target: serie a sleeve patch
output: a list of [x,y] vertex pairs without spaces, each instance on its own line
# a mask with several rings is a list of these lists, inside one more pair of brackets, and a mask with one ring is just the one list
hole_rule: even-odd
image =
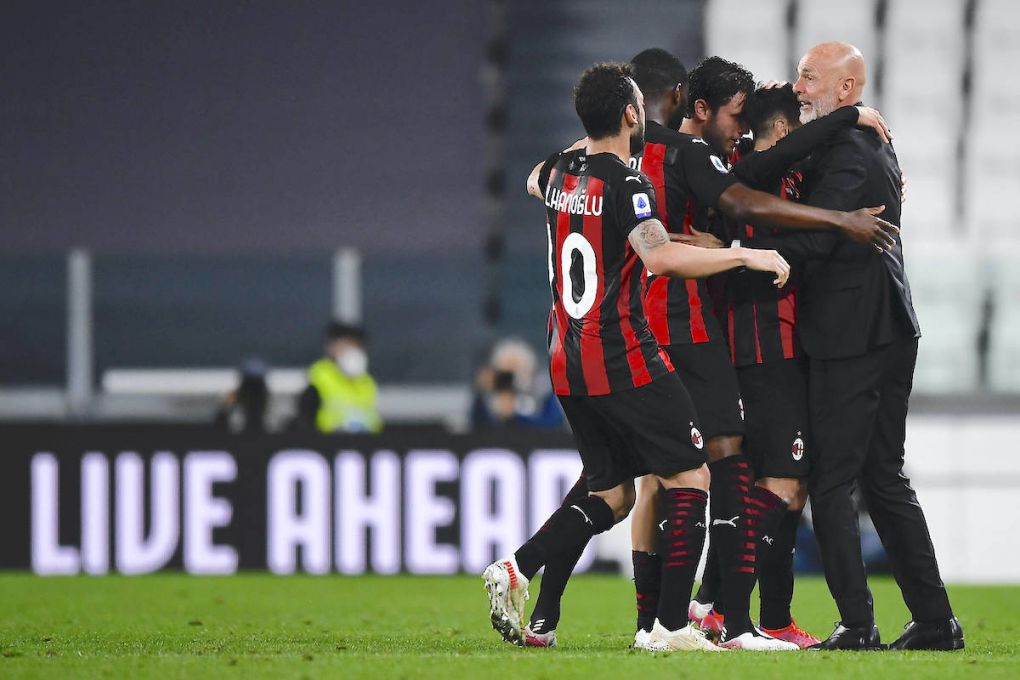
[[641,192],[643,193],[637,193],[632,196],[632,201],[634,209],[634,213],[637,218],[646,218],[651,216],[652,212],[648,194]]

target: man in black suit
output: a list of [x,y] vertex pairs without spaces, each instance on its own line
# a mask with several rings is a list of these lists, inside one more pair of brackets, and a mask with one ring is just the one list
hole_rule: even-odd
[[[777,248],[791,262],[802,263],[804,271],[798,305],[798,327],[802,344],[810,359],[809,390],[815,456],[809,486],[815,528],[821,550],[827,583],[840,611],[841,623],[816,649],[881,649],[861,551],[859,524],[853,494],[858,482],[892,565],[894,575],[913,618],[892,649],[962,649],[963,633],[953,614],[938,568],[923,512],[903,470],[906,415],[920,333],[905,272],[900,236],[891,250],[851,242],[831,232],[816,231],[753,240],[762,247]],[[900,171],[894,150],[872,131],[849,127],[815,153],[805,175],[804,194],[809,205],[838,210],[884,205],[883,219],[900,225],[901,188]],[[802,123],[860,102],[865,80],[865,65],[859,49],[845,43],[824,43],[809,50],[800,62],[794,89],[801,105]]]

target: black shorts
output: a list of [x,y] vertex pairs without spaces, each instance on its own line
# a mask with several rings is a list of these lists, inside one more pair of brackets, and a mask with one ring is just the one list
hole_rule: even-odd
[[562,396],[558,397],[571,428],[582,460],[589,489],[593,491],[605,491],[631,479],[651,473],[663,477],[670,477],[680,472],[698,468],[707,461],[694,405],[676,373],[669,373],[641,387],[600,396]]
[[746,418],[745,447],[757,477],[806,478],[810,470],[808,438],[809,416],[807,389],[807,362],[801,359],[790,359],[737,368]]
[[739,435],[744,433],[745,429],[741,405],[741,395],[735,371],[726,345],[720,341],[686,345],[673,345],[663,347],[692,398],[700,418],[703,434],[707,440],[722,435]]

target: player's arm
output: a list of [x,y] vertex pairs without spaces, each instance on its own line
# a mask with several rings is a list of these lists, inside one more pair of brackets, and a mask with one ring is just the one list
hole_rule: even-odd
[[703,248],[670,241],[669,234],[659,220],[654,218],[642,221],[631,231],[628,240],[650,273],[683,278],[703,278],[741,266],[760,271],[767,271],[776,274],[774,282],[777,286],[784,286],[789,276],[790,268],[786,261],[775,251],[744,248]]
[[[807,199],[810,204],[801,207],[844,215],[864,213],[874,216],[884,210],[884,206],[847,212],[863,201],[867,176],[866,167],[858,149],[851,144],[843,144],[829,152],[824,168],[819,168],[819,178]],[[747,246],[756,248],[777,249],[785,256],[796,261],[827,256],[836,245],[837,238],[834,232],[800,231],[773,237],[763,236],[744,242]],[[880,250],[889,250],[885,247],[874,246]]]
[[892,138],[884,120],[877,110],[867,107],[848,106],[839,108],[827,115],[807,123],[793,130],[769,149],[747,155],[734,165],[733,172],[741,181],[753,187],[767,187],[776,183],[789,169],[792,165],[806,158],[817,148],[832,140],[837,133],[854,126],[873,129],[886,143]]
[[541,200],[545,197],[544,196],[539,181],[542,169],[546,165],[546,161],[542,161],[535,166],[529,175],[526,183],[527,193],[532,196]]
[[[876,246],[887,250],[893,247],[898,228],[875,216],[876,212],[863,209],[848,212],[814,207],[785,200],[767,193],[755,190],[740,182],[704,144],[692,144],[683,155],[684,170],[695,198],[702,204],[716,207],[740,223],[784,229],[819,230],[830,232],[832,236],[842,235],[853,241]],[[864,171],[862,159],[857,159],[860,171]],[[860,197],[854,195],[849,200],[854,201]]]
[[[543,175],[543,168],[549,160],[538,163],[532,170],[527,179],[526,185],[527,193],[532,196],[544,201],[544,191],[548,177],[548,173]],[[588,138],[584,137],[576,141],[569,147],[562,152],[565,153],[582,148],[587,144]]]
[[841,235],[855,242],[872,245],[883,250],[890,250],[895,244],[894,236],[900,229],[876,216],[884,210],[885,206],[858,209],[851,212],[817,207],[785,200],[767,193],[754,190],[739,182],[730,187],[719,196],[718,208],[739,222],[782,229],[825,231],[834,245],[836,237]]

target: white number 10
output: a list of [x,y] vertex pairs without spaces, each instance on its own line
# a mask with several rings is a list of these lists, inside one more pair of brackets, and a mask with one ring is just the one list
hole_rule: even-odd
[[[569,234],[564,241],[561,252],[560,272],[562,283],[562,294],[561,298],[564,308],[570,316],[576,319],[581,319],[588,313],[594,304],[597,295],[598,281],[596,254],[591,244],[582,234],[574,232]],[[570,272],[574,252],[579,252],[581,256],[584,285],[584,290],[579,301],[575,302],[573,291],[573,283]]]

